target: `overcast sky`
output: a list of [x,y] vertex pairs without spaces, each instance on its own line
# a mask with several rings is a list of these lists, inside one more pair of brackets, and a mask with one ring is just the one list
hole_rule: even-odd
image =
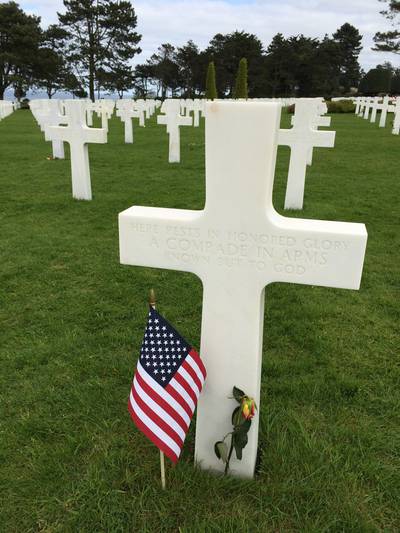
[[[371,52],[372,38],[375,32],[388,29],[388,22],[379,12],[383,6],[378,0],[133,0],[138,18],[138,30],[142,35],[141,47],[144,52],[135,58],[135,63],[144,62],[156,49],[162,43],[169,42],[174,45],[181,45],[191,39],[203,49],[215,33],[228,33],[238,29],[257,35],[266,47],[276,33],[280,32],[287,36],[301,34],[312,37],[322,37],[326,33],[331,34],[346,21],[358,28],[363,36],[363,50],[360,57],[361,66],[366,70],[389,59],[395,66],[400,66],[398,59],[392,54]],[[20,0],[19,3],[24,10],[41,16],[44,26],[57,22],[57,10],[63,11],[63,0]]]

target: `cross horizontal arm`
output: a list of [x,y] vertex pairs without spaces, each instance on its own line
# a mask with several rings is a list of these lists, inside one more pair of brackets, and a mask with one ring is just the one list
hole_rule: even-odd
[[157,124],[161,125],[165,125],[168,124],[168,119],[167,115],[158,115],[157,118]]
[[269,220],[275,228],[275,233],[280,236],[281,247],[274,250],[273,268],[274,272],[272,281],[293,282],[303,284],[352,289],[358,289],[360,285],[367,239],[367,232],[364,224],[299,219],[282,217],[277,212],[269,214]]
[[198,240],[201,231],[199,227],[202,217],[203,211],[182,210],[163,208],[139,207],[132,207],[119,214],[120,263],[124,264],[160,268],[192,272],[199,275],[197,264],[205,261],[204,245]]
[[107,133],[106,129],[100,128],[94,128],[84,127],[83,130],[83,138],[85,143],[97,143],[102,144],[107,143]]
[[45,130],[45,139],[48,141],[61,141],[70,142],[74,139],[75,135],[68,127],[64,126],[47,126]]
[[283,129],[279,131],[278,138],[278,144],[283,145],[292,146],[293,143],[299,144],[301,143],[311,147],[333,147],[334,145],[336,132],[332,131],[308,130],[298,130],[294,129]]
[[178,124],[181,126],[191,126],[192,124],[192,117],[188,116],[181,116],[180,115]]

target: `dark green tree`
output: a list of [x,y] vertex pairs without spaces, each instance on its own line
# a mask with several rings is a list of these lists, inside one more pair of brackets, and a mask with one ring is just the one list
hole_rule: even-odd
[[234,98],[239,99],[248,99],[248,86],[247,79],[248,75],[247,68],[247,58],[242,58],[239,63],[234,92]]
[[59,90],[65,88],[66,68],[63,58],[59,54],[48,48],[41,48],[38,50],[36,66],[34,73],[34,82],[36,87],[43,88],[46,92],[49,99]]
[[361,70],[358,58],[362,48],[362,37],[357,28],[348,23],[344,23],[333,35],[334,41],[338,44],[340,53],[340,84],[343,88],[343,92],[349,92],[351,87],[358,87],[361,76]]
[[391,83],[391,94],[394,95],[400,95],[400,69],[394,69],[392,78]]
[[312,80],[311,87],[312,95],[317,96],[324,96],[329,99],[332,96],[337,96],[341,91],[341,75],[342,53],[340,46],[337,42],[326,35],[319,43],[314,53],[314,67],[312,71]]
[[16,96],[18,98],[22,97],[33,83],[33,75],[35,62],[41,37],[40,22],[40,18],[35,16],[28,15],[21,9],[17,3],[11,1],[0,4],[0,99],[3,99],[5,90],[10,86],[14,86]]
[[365,95],[369,95],[374,96],[378,94],[386,94],[391,92],[392,79],[395,73],[393,66],[389,63],[385,63],[382,65],[378,65],[374,68],[369,70],[362,79],[359,86],[359,92]]
[[183,97],[192,98],[196,96],[200,92],[203,85],[204,59],[201,55],[198,46],[193,41],[189,40],[184,46],[177,48],[175,56],[175,60],[179,70],[179,78]]
[[136,97],[143,98],[147,96],[152,92],[151,89],[154,78],[155,78],[154,69],[152,66],[147,63],[137,65],[134,70],[134,86]]
[[281,33],[277,33],[273,38],[267,49],[266,62],[267,73],[266,71],[267,86],[265,94],[272,97],[285,96],[289,94],[289,87],[295,84],[292,74],[289,69],[288,60],[288,42]]
[[206,80],[206,86],[205,97],[208,99],[213,100],[218,98],[218,95],[216,85],[216,80],[215,67],[214,62],[211,61],[208,66]]
[[60,27],[56,25],[51,25],[42,34],[41,44],[36,57],[34,72],[34,78],[36,86],[45,90],[50,99],[59,90],[65,89],[71,78],[72,73],[64,56],[64,49],[67,35],[65,31]]
[[141,37],[135,30],[137,23],[135,11],[130,1],[120,0],[115,1],[109,0],[64,0],[65,14],[58,13],[60,23],[68,34],[68,43],[67,56],[70,63],[75,65],[77,74],[81,78],[83,83],[88,85],[90,98],[94,101],[96,83],[99,88],[99,83],[103,77],[104,72],[111,71],[115,64],[129,68],[129,60],[142,50],[138,47]]
[[315,39],[308,38],[302,35],[286,39],[280,34],[276,34],[267,50],[267,77],[270,87],[267,91],[266,95],[271,96],[311,96],[314,90],[315,60],[319,42]]
[[375,45],[373,50],[379,51],[390,52],[398,54],[400,53],[400,31],[399,27],[400,5],[400,0],[378,0],[387,4],[387,9],[380,12],[391,22],[392,29],[385,32],[377,32],[374,37]]
[[120,99],[122,99],[125,93],[132,89],[134,86],[134,73],[131,67],[127,67],[120,64],[116,64],[106,71],[99,71],[98,75],[99,83],[104,89],[112,93],[117,93]]
[[218,94],[225,96],[232,96],[234,91],[237,68],[239,62],[241,58],[246,57],[250,74],[248,80],[248,89],[250,97],[262,95],[262,86],[265,77],[263,56],[264,50],[261,42],[256,35],[247,33],[242,31],[236,31],[229,34],[216,34],[210,42],[208,47],[205,52],[209,61],[214,61],[218,74],[217,84]]
[[181,86],[181,82],[178,64],[177,65],[175,47],[169,43],[164,43],[158,48],[156,53],[151,56],[147,63],[153,74],[153,79],[156,84],[156,92],[157,96],[161,96],[162,99],[166,98],[168,90],[169,88],[171,90],[173,97],[176,93],[177,89]]
[[72,93],[76,98],[87,98],[88,96],[87,90],[82,85],[80,80],[76,77],[74,73],[69,70],[66,74],[64,78],[64,82],[63,89],[68,92]]

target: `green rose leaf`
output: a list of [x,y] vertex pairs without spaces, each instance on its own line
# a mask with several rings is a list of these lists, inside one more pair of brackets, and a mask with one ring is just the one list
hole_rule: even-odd
[[248,442],[248,438],[247,431],[244,430],[243,431],[241,427],[235,432],[235,441],[242,449],[246,446]]
[[222,441],[219,441],[215,443],[214,448],[215,453],[218,458],[219,459],[220,459],[225,463],[227,462],[228,458],[228,449],[226,444]]
[[245,396],[245,393],[241,390],[235,386],[233,388],[233,396],[235,400],[239,403],[241,403],[241,399]]
[[251,426],[251,419],[244,419],[243,417],[243,421],[240,426],[240,431],[242,431],[246,433],[248,432]]
[[232,414],[232,425],[235,427],[241,424],[243,418],[241,414],[241,406],[239,406],[235,408]]

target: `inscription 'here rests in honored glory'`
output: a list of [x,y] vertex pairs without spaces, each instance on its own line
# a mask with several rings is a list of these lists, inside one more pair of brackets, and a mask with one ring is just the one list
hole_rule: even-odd
[[[133,207],[119,214],[120,252],[121,263],[127,264],[192,272],[199,276],[203,284],[202,330],[200,352],[207,369],[208,379],[198,404],[195,457],[201,467],[221,471],[225,465],[215,457],[213,444],[231,429],[230,416],[234,402],[228,399],[235,384],[260,402],[262,346],[265,286],[273,282],[285,282],[355,289],[359,288],[367,238],[365,225],[357,224],[288,218],[279,215],[273,208],[272,195],[281,107],[274,103],[207,102],[206,139],[206,207],[201,211],[159,208]],[[250,477],[254,472],[257,450],[259,415],[253,422],[242,461],[231,460],[231,474]]]

